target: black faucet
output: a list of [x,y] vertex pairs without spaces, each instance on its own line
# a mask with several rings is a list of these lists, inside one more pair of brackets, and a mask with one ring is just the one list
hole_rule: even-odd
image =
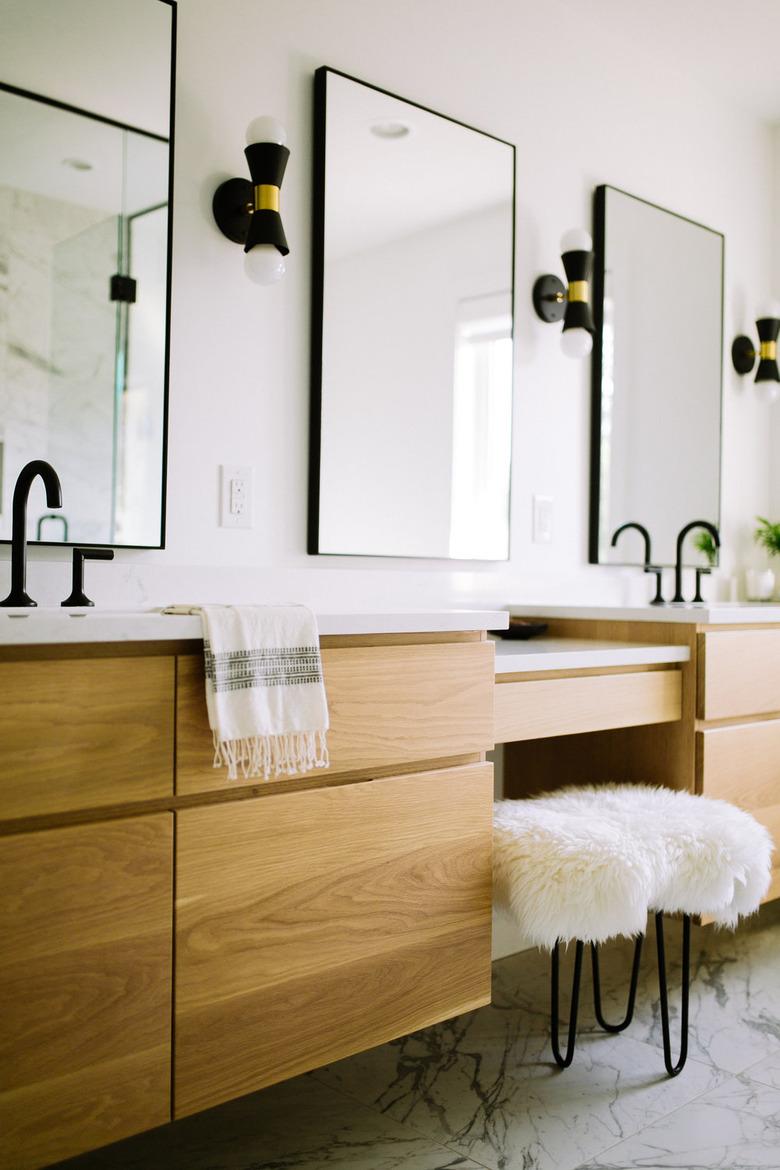
[[639,532],[644,540],[645,547],[644,572],[656,574],[656,593],[651,603],[655,605],[665,604],[662,592],[662,567],[652,565],[651,538],[649,532],[643,525],[636,522],[629,522],[622,525],[614,532],[610,546],[615,547],[620,536],[626,530],[633,529]]
[[[676,549],[675,580],[675,593],[672,601],[679,604],[685,600],[682,591],[682,578],[683,566],[682,561],[684,540],[691,531],[697,528],[702,528],[709,532],[716,548],[720,548],[720,538],[717,528],[711,523],[705,520],[694,520],[683,527],[677,536]],[[701,600],[700,593],[700,574],[697,579],[696,600]]]
[[94,606],[94,602],[86,596],[84,589],[84,560],[113,560],[115,552],[111,549],[92,548],[84,548],[74,547],[72,563],[73,569],[72,588],[71,593],[65,600],[61,602],[61,606],[73,607],[80,606]]
[[26,570],[27,544],[26,523],[28,498],[31,484],[40,475],[45,487],[47,507],[53,508],[62,506],[61,484],[58,475],[48,462],[41,460],[30,461],[21,471],[15,485],[12,504],[11,592],[0,604],[3,607],[30,607],[38,605],[26,592]]

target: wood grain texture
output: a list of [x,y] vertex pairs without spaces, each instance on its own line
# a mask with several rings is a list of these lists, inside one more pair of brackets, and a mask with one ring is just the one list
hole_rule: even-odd
[[0,1169],[31,1170],[165,1122],[170,1117],[172,926],[172,815],[160,814],[107,824],[62,828],[0,840],[0,1006]]
[[183,1116],[488,1002],[490,989],[492,766],[481,765],[272,797],[260,801],[181,812],[177,823],[176,1076],[175,1115]]
[[780,712],[780,629],[709,631],[699,636],[699,692],[698,717],[707,720]]
[[681,719],[669,722],[594,732],[580,737],[569,736],[547,741],[511,743],[505,747],[505,791],[508,796],[523,796],[529,790],[537,791],[572,783],[609,780],[652,783],[692,791],[695,783],[695,740],[697,628],[681,623],[549,619],[550,636],[560,636],[687,646],[691,660],[681,666],[682,692]]
[[[480,641],[324,649],[322,655],[331,726],[329,735],[330,769],[317,775],[385,768],[490,750],[493,745],[494,648],[491,642]],[[177,794],[209,791],[254,781],[228,781],[225,769],[214,770],[212,740],[207,721],[202,661],[190,657],[177,659]]]
[[173,790],[174,659],[168,658],[124,658],[0,663],[0,692],[4,697],[0,712],[0,820],[69,811],[170,795]]
[[769,829],[775,841],[777,867],[773,883],[765,902],[780,896],[780,719],[762,721],[706,730],[697,734],[697,788],[705,795],[729,801],[750,812]]
[[495,690],[495,739],[499,742],[560,736],[642,724],[654,724],[679,720],[681,715],[681,674],[679,670],[664,670],[610,675],[536,680],[531,677],[527,681],[497,684]]

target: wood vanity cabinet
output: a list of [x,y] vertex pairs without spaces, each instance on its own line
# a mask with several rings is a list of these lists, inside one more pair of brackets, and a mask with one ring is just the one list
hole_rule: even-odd
[[1,648],[0,671],[5,701],[0,728],[0,1170],[33,1170],[272,1083],[488,1002],[490,989],[492,767],[483,758],[493,743],[493,647],[479,633],[322,639],[331,721],[331,766],[300,778],[227,784],[223,771],[213,769],[199,643]]

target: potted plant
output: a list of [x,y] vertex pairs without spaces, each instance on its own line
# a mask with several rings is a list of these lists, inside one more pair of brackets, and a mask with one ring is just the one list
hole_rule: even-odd
[[717,558],[717,549],[712,536],[707,530],[700,530],[694,538],[694,547],[705,556],[708,566],[711,568],[715,566]]
[[[772,569],[762,571],[748,570],[747,577],[747,592],[749,600],[767,601],[772,599],[775,587],[775,575]],[[770,558],[780,555],[780,523],[774,523],[763,517],[756,517],[758,525],[754,533],[754,541],[767,552]]]

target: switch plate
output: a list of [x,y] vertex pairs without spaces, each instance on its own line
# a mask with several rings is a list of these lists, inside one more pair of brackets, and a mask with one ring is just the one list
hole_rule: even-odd
[[221,465],[220,499],[220,523],[222,527],[237,529],[253,528],[253,466]]
[[550,496],[533,494],[533,542],[540,544],[551,544],[553,540],[553,510],[554,498]]

